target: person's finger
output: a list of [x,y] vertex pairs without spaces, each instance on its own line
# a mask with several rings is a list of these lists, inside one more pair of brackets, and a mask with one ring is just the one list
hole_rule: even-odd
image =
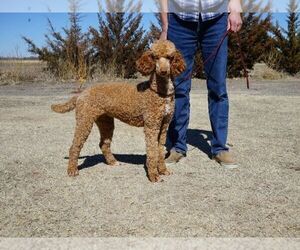
[[236,32],[237,28],[237,26],[235,22],[232,22],[231,25],[231,30],[234,32]]
[[228,22],[227,31],[231,30],[230,18],[229,20],[228,18]]
[[163,35],[162,33],[160,41],[161,40],[167,40],[167,37],[164,33]]
[[242,26],[241,22],[240,21],[236,21],[238,22],[235,22],[233,30],[235,31],[233,32],[237,32],[240,31],[240,30]]
[[235,32],[236,26],[235,20],[234,20],[232,16],[229,18],[229,25],[230,29],[228,29],[232,32]]
[[167,32],[165,32],[163,31],[160,36],[160,40],[167,40]]
[[238,24],[236,24],[235,27],[235,32],[238,32]]
[[239,23],[238,27],[238,31],[240,31],[242,29],[243,23]]

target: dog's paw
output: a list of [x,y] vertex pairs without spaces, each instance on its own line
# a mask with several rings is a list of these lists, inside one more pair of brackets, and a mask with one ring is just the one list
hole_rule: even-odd
[[110,162],[108,165],[112,167],[115,167],[120,166],[123,164],[117,161],[113,161],[115,162]]
[[76,168],[71,168],[67,170],[68,174],[70,177],[74,177],[79,175],[79,170]]
[[149,174],[149,179],[152,183],[161,182],[162,181],[159,175],[157,174]]
[[171,171],[166,168],[167,169],[160,170],[159,173],[161,175],[169,176],[174,173],[171,172]]

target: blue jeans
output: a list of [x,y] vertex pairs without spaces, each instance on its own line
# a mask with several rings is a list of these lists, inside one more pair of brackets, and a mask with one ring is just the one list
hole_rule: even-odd
[[[187,151],[187,131],[189,123],[190,113],[190,104],[191,76],[193,69],[195,56],[199,46],[202,53],[203,62],[213,53],[227,30],[228,17],[227,12],[212,20],[206,21],[199,20],[199,22],[195,22],[183,21],[174,14],[170,13],[169,18],[168,39],[174,43],[177,48],[183,55],[187,65],[187,70],[175,79],[175,113],[168,130],[167,143],[169,147],[177,151],[185,154]],[[217,54],[204,65],[204,69],[207,77],[208,101],[209,115],[213,136],[211,143],[211,152],[214,156],[221,151],[229,151],[226,146],[228,131],[228,124],[229,104],[226,83],[228,48],[228,39],[226,37]]]

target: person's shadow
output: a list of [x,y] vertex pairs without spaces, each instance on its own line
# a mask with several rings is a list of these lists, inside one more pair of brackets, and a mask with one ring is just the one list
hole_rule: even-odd
[[213,135],[211,131],[202,130],[194,129],[188,129],[187,134],[187,144],[188,144],[198,149],[204,153],[210,158],[212,158],[211,149],[211,145],[210,147],[209,141],[212,139]]
[[[188,129],[187,134],[187,144],[188,144],[198,149],[204,153],[210,158],[212,157],[211,154],[211,148],[208,142],[209,141],[211,140],[212,136],[212,132],[210,131],[194,129]],[[114,154],[114,155],[118,162],[136,165],[144,165],[146,161],[146,155],[126,154]],[[78,167],[79,170],[87,169],[88,168],[93,167],[101,163],[105,163],[105,159],[103,155],[104,154],[96,154],[98,155],[88,156],[82,156],[78,158],[80,159],[84,159],[84,162],[80,165]],[[66,160],[69,157],[65,157]]]

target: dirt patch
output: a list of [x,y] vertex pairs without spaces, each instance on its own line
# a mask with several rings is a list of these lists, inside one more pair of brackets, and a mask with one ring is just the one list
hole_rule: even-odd
[[206,87],[203,81],[195,81],[191,95],[192,109],[190,128],[188,134],[189,150],[187,158],[177,165],[170,167],[174,174],[166,178],[163,183],[152,184],[147,180],[143,164],[145,160],[145,149],[142,129],[130,127],[117,121],[113,147],[113,152],[124,165],[113,168],[106,166],[98,147],[99,135],[95,126],[82,152],[80,160],[81,167],[80,176],[76,178],[69,178],[66,174],[68,150],[72,140],[74,129],[74,112],[63,115],[52,113],[49,108],[51,104],[68,98],[72,85],[51,85],[35,84],[0,87],[0,143],[0,236],[5,237],[106,236],[213,237],[300,237],[299,209],[300,97],[299,83],[295,81],[283,82],[254,82],[250,91],[246,90],[243,80],[235,80],[228,83],[231,110],[229,141],[241,167],[233,171],[227,171],[208,158],[210,130],[207,112],[207,96]]

